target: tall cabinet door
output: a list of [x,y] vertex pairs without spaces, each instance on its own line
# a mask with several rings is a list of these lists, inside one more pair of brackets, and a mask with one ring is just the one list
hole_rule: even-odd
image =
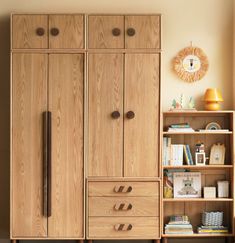
[[89,169],[88,176],[123,176],[123,63],[123,54],[89,54],[89,131]]
[[158,164],[158,155],[159,109],[159,54],[126,54],[125,63],[125,93],[124,110],[125,114],[124,127],[124,175],[128,177],[154,177],[159,175]]
[[47,54],[28,54],[18,53],[13,55],[12,60],[12,123],[12,141],[11,145],[12,165],[12,193],[11,197],[12,207],[11,223],[12,227],[12,237],[46,237],[47,233],[47,218],[43,216],[43,140],[42,135],[43,123],[42,114],[47,108]]
[[83,92],[84,80],[83,76],[84,70],[84,58],[83,54],[51,54],[49,57],[49,109],[52,118],[51,127],[52,136],[51,165],[51,215],[48,219],[48,237],[62,237],[79,238],[83,237],[83,228],[84,224],[83,220],[84,202],[83,197],[84,193],[83,154],[83,122]]

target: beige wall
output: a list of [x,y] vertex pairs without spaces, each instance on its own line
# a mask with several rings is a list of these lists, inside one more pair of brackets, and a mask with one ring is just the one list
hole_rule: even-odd
[[[188,96],[194,96],[197,100],[197,107],[202,108],[201,97],[207,87],[216,87],[220,88],[225,100],[223,107],[226,109],[232,108],[232,39],[233,0],[98,0],[0,0],[0,119],[0,189],[1,193],[0,200],[0,237],[7,237],[9,226],[9,118],[9,15],[11,11],[28,12],[71,12],[122,13],[162,13],[162,47],[163,51],[162,58],[162,100],[163,110],[168,109],[173,98],[178,97],[182,93]],[[171,60],[179,50],[190,44],[190,40],[196,45],[204,49],[208,56],[210,63],[209,71],[203,80],[192,84],[185,83],[177,78],[171,70]]]

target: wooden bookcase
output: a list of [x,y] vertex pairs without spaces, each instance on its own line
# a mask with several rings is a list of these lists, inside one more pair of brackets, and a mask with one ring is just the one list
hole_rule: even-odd
[[[216,198],[212,199],[204,198],[164,198],[163,191],[162,192],[162,237],[166,243],[168,238],[207,237],[233,237],[234,233],[234,224],[233,220],[234,216],[234,111],[218,111],[214,112],[208,111],[187,111],[183,112],[166,112],[162,113],[162,122],[161,143],[163,146],[163,137],[167,136],[171,138],[171,144],[189,144],[193,156],[194,158],[195,144],[199,141],[204,143],[206,155],[209,158],[211,146],[216,143],[222,143],[226,145],[225,164],[223,165],[209,165],[208,159],[205,166],[188,165],[176,166],[164,166],[161,162],[162,175],[162,179],[164,174],[164,169],[174,169],[181,168],[188,169],[192,172],[201,172],[201,178],[202,188],[205,186],[216,186],[218,180],[228,180],[230,183],[230,193],[229,198]],[[229,234],[200,234],[196,233],[196,227],[201,224],[202,211],[216,211],[218,210],[224,212],[224,225],[229,227]],[[176,214],[188,215],[194,231],[194,234],[188,235],[167,235],[164,231],[164,227],[169,221],[169,217]],[[167,132],[167,129],[170,124],[182,123],[187,122],[196,131],[191,133],[183,132]],[[208,123],[215,122],[220,124],[223,129],[228,129],[228,132],[197,132],[196,130],[205,128]],[[163,152],[160,156],[163,157]]]

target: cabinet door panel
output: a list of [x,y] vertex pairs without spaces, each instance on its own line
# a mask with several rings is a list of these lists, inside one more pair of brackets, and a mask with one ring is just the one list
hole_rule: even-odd
[[[126,54],[125,65],[125,99],[124,110],[125,114],[124,131],[124,175],[130,177],[141,176],[145,177],[154,176],[158,176],[158,149],[159,105],[159,54]],[[133,111],[135,115],[134,119],[129,119],[125,116],[128,111]]]
[[[27,49],[32,48],[48,48],[48,16],[46,15],[13,15],[12,24],[12,36],[13,40],[12,47],[15,48]],[[44,34],[37,34],[38,28],[40,28],[44,30]]]
[[[90,54],[89,57],[89,176],[122,176],[123,158],[123,54]],[[120,117],[116,119],[111,118],[111,113],[114,111],[119,111]]]
[[[89,16],[89,24],[88,22],[89,32],[89,48],[124,48],[124,16]],[[120,29],[120,34],[116,33],[116,35],[112,32],[116,29]]]
[[48,220],[48,233],[49,237],[65,237],[78,238],[83,237],[83,212],[84,208],[83,201],[84,184],[83,163],[83,62],[83,54],[51,54],[49,57],[49,110],[52,114],[52,190],[52,215]]
[[13,54],[12,92],[12,177],[12,227],[12,237],[45,237],[47,234],[47,220],[43,215],[43,143],[42,133],[43,125],[42,113],[47,110],[47,55],[41,54]]
[[[154,16],[126,16],[125,19],[125,32],[126,30],[125,39],[125,47],[128,48],[160,48],[160,16],[156,16],[152,15]],[[129,28],[133,28],[135,30],[135,34],[131,36],[128,35],[128,30]]]
[[[67,48],[76,49],[80,49],[84,48],[84,16],[82,15],[71,15],[67,14],[69,15],[50,15],[49,18],[49,30],[50,34],[49,41],[49,48],[55,48],[53,49],[60,48],[69,49]],[[59,32],[55,35],[53,32],[52,34],[53,28],[57,28]]]

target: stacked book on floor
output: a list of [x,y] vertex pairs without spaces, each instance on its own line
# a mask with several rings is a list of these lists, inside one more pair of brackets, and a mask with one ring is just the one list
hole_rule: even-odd
[[193,229],[191,224],[190,223],[187,215],[183,215],[177,216],[179,215],[173,215],[175,216],[171,216],[170,219],[169,223],[165,225],[165,234],[193,234]]
[[181,144],[172,144],[171,141],[171,137],[164,137],[163,140],[163,165],[166,166],[172,165],[173,166],[182,166],[185,160],[185,164],[189,165],[193,165],[194,163],[190,149],[189,145]]
[[177,124],[173,124],[168,127],[168,132],[194,132],[196,131],[192,128],[190,126],[188,123],[179,123]]
[[222,226],[202,226],[198,227],[198,230],[197,230],[199,234],[224,234],[228,233],[228,227]]

